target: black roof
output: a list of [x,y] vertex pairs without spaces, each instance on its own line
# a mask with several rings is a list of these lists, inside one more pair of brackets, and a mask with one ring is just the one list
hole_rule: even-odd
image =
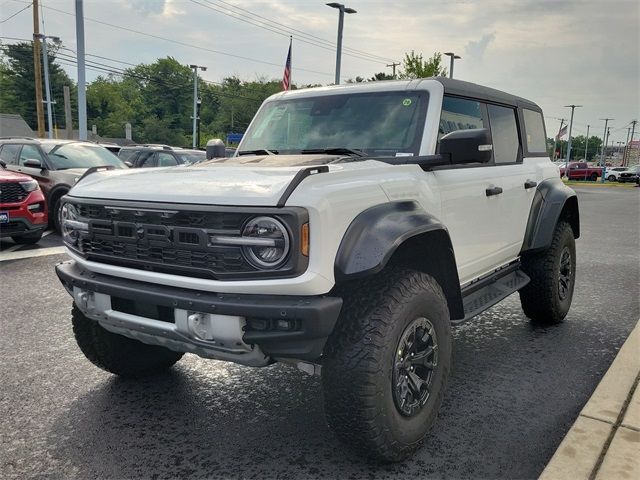
[[494,89],[469,82],[443,77],[434,77],[433,79],[438,81],[443,85],[445,93],[451,95],[476,98],[498,103],[522,107],[541,112],[543,110],[536,104],[526,99]]

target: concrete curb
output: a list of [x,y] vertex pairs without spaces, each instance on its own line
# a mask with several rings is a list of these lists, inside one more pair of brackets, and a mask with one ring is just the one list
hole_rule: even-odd
[[614,361],[542,473],[539,479],[550,480],[571,478],[575,480],[624,479],[640,478],[640,389],[638,385],[640,378],[640,320],[620,350]]

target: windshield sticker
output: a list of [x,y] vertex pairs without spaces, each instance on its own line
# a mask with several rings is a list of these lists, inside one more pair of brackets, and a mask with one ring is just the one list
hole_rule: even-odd
[[405,98],[402,103],[405,106],[410,106],[412,104],[412,100],[408,98]]
[[395,156],[398,157],[412,157],[413,155],[413,153],[409,152],[396,152]]

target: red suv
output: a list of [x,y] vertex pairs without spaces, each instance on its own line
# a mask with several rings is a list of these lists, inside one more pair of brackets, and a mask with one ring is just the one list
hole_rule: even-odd
[[11,237],[17,244],[34,244],[38,242],[47,226],[48,218],[44,196],[37,182],[29,176],[6,170],[4,162],[0,161],[0,238]]

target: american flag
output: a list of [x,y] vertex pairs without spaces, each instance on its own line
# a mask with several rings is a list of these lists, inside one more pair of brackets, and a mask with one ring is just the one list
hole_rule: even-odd
[[556,137],[556,140],[558,140],[564,136],[567,132],[568,125],[566,125],[560,129]]
[[291,39],[289,48],[285,67],[282,82],[282,89],[286,91],[290,89],[291,71]]

